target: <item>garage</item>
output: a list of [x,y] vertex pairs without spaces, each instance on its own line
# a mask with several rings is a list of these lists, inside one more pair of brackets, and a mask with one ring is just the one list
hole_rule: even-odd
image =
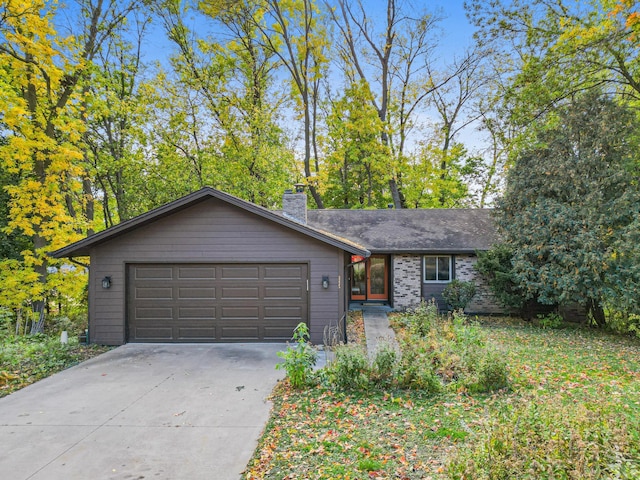
[[308,265],[303,263],[143,263],[127,265],[127,342],[264,342],[289,340],[295,327],[301,322],[308,323]]
[[306,194],[284,191],[282,212],[270,210],[209,187],[205,188],[89,236],[49,254],[56,258],[68,258],[74,265],[87,267],[89,274],[88,336],[90,342],[106,345],[121,345],[126,343],[271,342],[289,342],[296,326],[303,321],[308,325],[311,342],[320,344],[324,341],[328,329],[335,329],[344,317],[347,304],[345,289],[346,263],[351,255],[369,256],[371,252],[358,244],[306,224]]

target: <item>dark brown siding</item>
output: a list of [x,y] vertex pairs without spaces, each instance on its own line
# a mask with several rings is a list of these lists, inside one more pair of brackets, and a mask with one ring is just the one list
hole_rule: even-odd
[[[210,199],[93,248],[91,252],[91,270],[90,337],[92,342],[116,345],[125,343],[126,297],[126,268],[127,264],[146,263],[303,263],[309,266],[309,320],[312,342],[322,343],[325,326],[337,322],[342,314],[343,279],[336,278],[342,275],[343,251],[217,199]],[[101,289],[100,282],[105,275],[112,276],[112,287],[107,290]],[[330,276],[330,286],[325,291],[320,283],[324,275]]]

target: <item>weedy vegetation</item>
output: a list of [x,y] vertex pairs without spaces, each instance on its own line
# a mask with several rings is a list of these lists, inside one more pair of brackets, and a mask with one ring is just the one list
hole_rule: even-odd
[[329,366],[314,373],[307,387],[295,390],[289,381],[280,382],[273,394],[274,410],[256,452],[245,473],[246,479],[512,479],[640,479],[640,342],[633,337],[612,335],[600,330],[557,325],[555,321],[523,322],[516,319],[470,319],[459,313],[442,318],[433,306],[427,304],[412,312],[395,315],[391,320],[398,337],[398,345],[384,345],[370,358],[362,345],[341,346]]

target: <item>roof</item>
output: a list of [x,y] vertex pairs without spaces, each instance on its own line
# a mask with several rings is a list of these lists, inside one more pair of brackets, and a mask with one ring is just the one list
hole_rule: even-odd
[[309,210],[307,214],[309,226],[320,229],[333,232],[343,238],[354,240],[373,253],[472,253],[479,250],[487,250],[499,240],[491,209],[398,209],[376,210],[325,210]]
[[205,187],[195,192],[100,232],[50,253],[55,258],[82,256],[88,256],[92,248],[157,220],[176,213],[196,204],[211,198],[216,198],[264,218],[313,238],[351,253],[367,257],[371,254],[367,249],[355,241],[350,240],[309,225],[304,225],[262,207],[229,194],[209,187]]

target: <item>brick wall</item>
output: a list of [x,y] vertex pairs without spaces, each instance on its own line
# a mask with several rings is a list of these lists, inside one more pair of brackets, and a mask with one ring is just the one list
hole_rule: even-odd
[[[413,255],[406,254],[392,256],[393,280],[393,290],[394,308],[401,310],[418,306],[422,298],[422,255]],[[473,268],[477,258],[473,255],[455,255],[455,278],[461,281],[474,281],[476,285],[476,294],[471,301],[466,310],[467,313],[500,314],[505,312],[504,308],[497,302],[488,285],[479,273]],[[444,284],[436,284],[440,288],[444,288]]]
[[474,255],[456,255],[455,260],[455,266],[456,278],[461,281],[474,281],[476,284],[476,293],[465,310],[468,313],[477,313],[496,314],[505,313],[505,309],[497,302],[487,283],[479,273],[474,269],[474,265],[477,259]]
[[422,256],[418,255],[396,255],[392,257],[393,279],[393,296],[395,309],[401,309],[414,308],[418,306],[421,300],[422,270]]

